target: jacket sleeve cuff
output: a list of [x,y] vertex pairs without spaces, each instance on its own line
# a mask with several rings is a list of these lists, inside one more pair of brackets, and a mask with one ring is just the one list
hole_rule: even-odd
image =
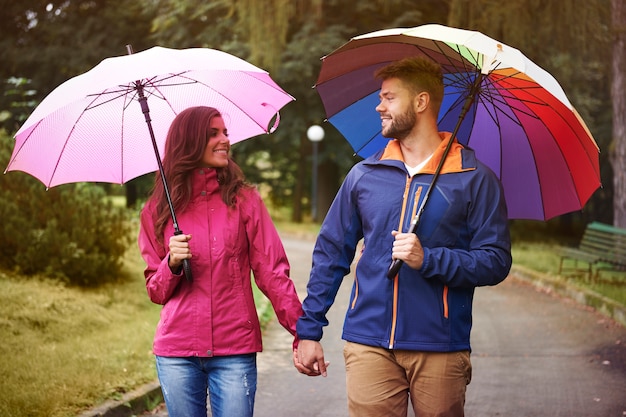
[[296,338],[299,340],[307,340],[320,341],[322,337],[322,331],[320,327],[318,331],[315,329],[319,326],[312,326],[310,321],[307,322],[305,315],[298,320],[296,327]]
[[169,268],[169,256],[168,254],[167,261],[167,266],[170,271],[172,274],[173,275],[178,276],[182,275],[183,269],[183,265],[181,264],[176,270],[172,270],[170,266]]
[[423,262],[421,268],[418,270],[423,274],[427,272],[430,266],[431,262],[431,252],[429,248],[424,247],[423,250]]

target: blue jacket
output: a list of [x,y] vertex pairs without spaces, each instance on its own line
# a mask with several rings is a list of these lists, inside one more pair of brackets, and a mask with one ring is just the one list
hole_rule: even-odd
[[304,315],[297,322],[297,333],[300,339],[321,340],[324,326],[328,324],[326,315],[345,276],[349,274],[359,242],[363,239],[363,245],[354,267],[356,271],[343,331],[343,339],[362,344],[394,349],[447,352],[470,349],[470,332],[472,324],[472,303],[475,286],[496,285],[507,277],[512,263],[507,213],[502,186],[493,172],[476,159],[473,151],[457,143],[453,143],[418,225],[417,234],[424,248],[424,262],[420,271],[403,264],[395,279],[388,279],[386,275],[391,262],[392,230],[407,231],[429,185],[450,135],[442,133],[442,144],[419,173],[411,177],[407,174],[398,142],[392,139],[384,150],[354,166],[344,181],[323,223],[315,246],[307,296],[303,304]]

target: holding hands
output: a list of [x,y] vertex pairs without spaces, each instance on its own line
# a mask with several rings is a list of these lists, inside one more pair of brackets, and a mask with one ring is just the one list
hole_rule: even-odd
[[325,377],[327,376],[327,368],[330,363],[324,360],[324,354],[322,346],[320,342],[312,340],[300,340],[299,343],[298,348],[293,351],[293,359],[294,365],[299,372],[309,376],[317,376],[321,375]]

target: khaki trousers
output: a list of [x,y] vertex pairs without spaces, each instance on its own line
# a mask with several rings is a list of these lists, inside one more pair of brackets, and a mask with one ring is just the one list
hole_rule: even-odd
[[466,389],[471,379],[471,368],[470,355],[468,351],[446,353],[399,350],[392,350],[347,342],[344,348],[349,416],[354,417],[407,417],[409,398],[416,417],[463,417]]

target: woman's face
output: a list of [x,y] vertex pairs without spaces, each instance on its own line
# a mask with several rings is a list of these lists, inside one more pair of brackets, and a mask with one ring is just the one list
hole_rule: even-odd
[[222,117],[217,116],[212,119],[210,123],[210,132],[209,136],[202,160],[203,166],[216,168],[225,167],[228,165],[228,161],[230,146],[230,142],[228,138],[228,133]]

